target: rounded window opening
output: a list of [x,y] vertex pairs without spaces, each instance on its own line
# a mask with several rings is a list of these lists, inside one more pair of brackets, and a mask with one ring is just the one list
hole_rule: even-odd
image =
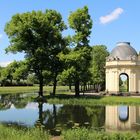
[[120,73],[119,80],[119,91],[122,92],[129,92],[129,78],[127,74],[123,73],[121,75]]

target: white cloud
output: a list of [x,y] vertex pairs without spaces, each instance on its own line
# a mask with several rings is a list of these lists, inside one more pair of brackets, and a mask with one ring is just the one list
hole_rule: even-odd
[[13,61],[6,61],[4,62],[0,62],[0,66],[5,67]]
[[105,24],[113,21],[114,20],[118,19],[121,14],[122,14],[124,10],[121,8],[117,8],[110,13],[110,14],[103,16],[100,17],[100,22],[101,24]]

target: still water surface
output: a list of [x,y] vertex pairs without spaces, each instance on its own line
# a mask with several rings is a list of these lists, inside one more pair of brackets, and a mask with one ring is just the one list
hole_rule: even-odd
[[120,106],[122,105],[116,106],[91,106],[93,107],[85,106],[77,106],[58,104],[52,104],[44,103],[32,102],[20,95],[1,95],[0,98],[0,123],[4,124],[20,126],[27,127],[32,127],[36,126],[41,125],[45,128],[51,130],[58,127],[62,129],[66,129],[74,127],[81,127],[83,126],[88,127],[99,130],[102,129],[106,131],[119,131],[117,130],[124,131],[132,130],[139,131],[140,129],[140,106]]

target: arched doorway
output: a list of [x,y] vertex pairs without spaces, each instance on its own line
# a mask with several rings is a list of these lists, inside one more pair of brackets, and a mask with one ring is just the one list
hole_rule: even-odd
[[129,92],[129,76],[125,73],[121,73],[119,76],[119,92]]

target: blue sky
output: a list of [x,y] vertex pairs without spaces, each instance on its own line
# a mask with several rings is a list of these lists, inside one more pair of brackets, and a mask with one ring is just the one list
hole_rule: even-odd
[[[139,47],[140,43],[140,16],[139,18],[140,9],[139,4],[140,6],[140,1],[138,0],[129,0],[131,1],[125,0],[69,0],[71,1],[65,0],[23,0],[19,2],[19,0],[1,0],[0,3],[0,58],[0,65],[4,65],[14,60],[21,60],[25,57],[24,56],[23,54],[18,54],[14,55],[10,53],[9,54],[5,54],[5,49],[9,44],[8,38],[4,31],[5,24],[10,20],[13,15],[17,13],[21,13],[34,10],[40,10],[45,11],[45,9],[52,9],[56,10],[62,14],[63,20],[68,24],[67,20],[70,13],[70,11],[74,11],[79,8],[81,8],[86,5],[88,6],[89,10],[89,12],[93,21],[93,25],[92,32],[90,39],[90,45],[93,45],[102,44],[107,46],[109,51],[111,51],[115,46],[117,42],[124,41],[131,42],[131,44],[137,51],[138,52],[140,51]],[[71,30],[67,30],[64,35],[72,34]]]

